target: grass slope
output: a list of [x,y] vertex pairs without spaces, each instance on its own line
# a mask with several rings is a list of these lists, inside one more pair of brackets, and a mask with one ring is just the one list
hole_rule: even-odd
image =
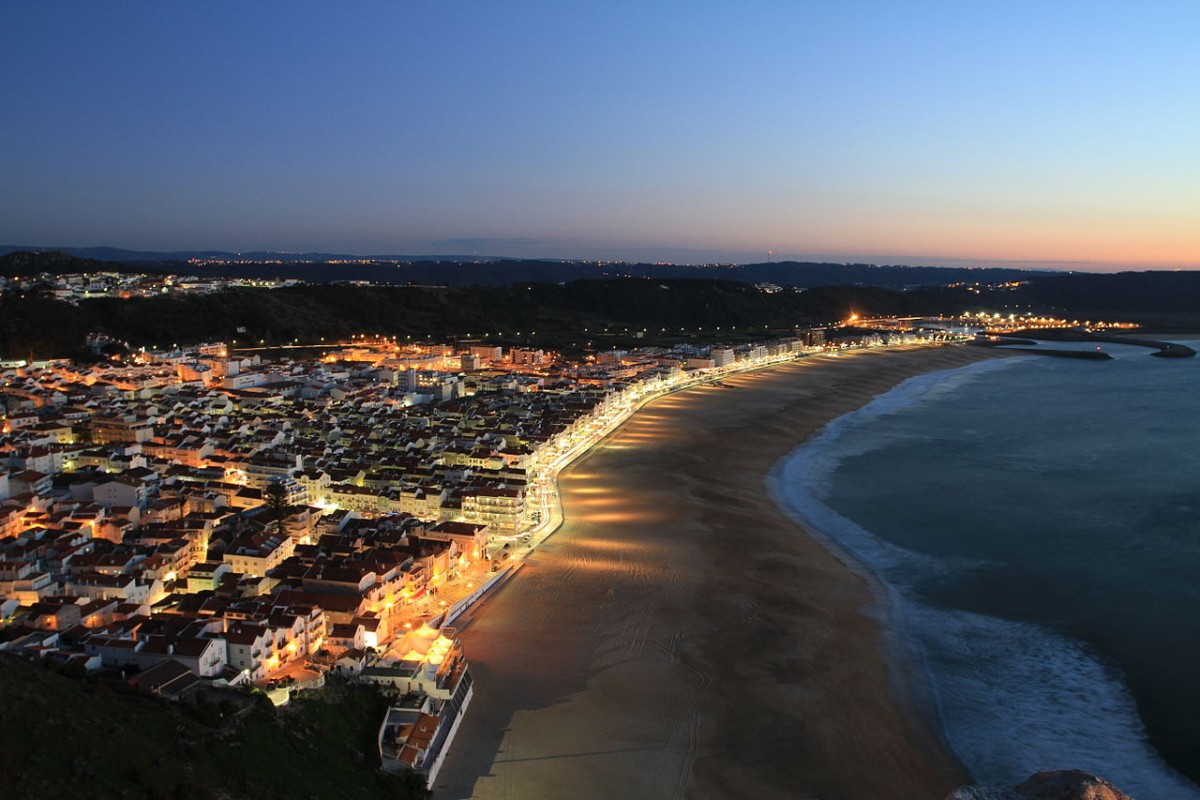
[[201,799],[211,798],[417,798],[426,796],[420,783],[376,773],[375,735],[387,702],[371,689],[339,683],[277,711],[259,706],[237,720],[214,727],[200,720],[216,717],[214,706],[207,715],[174,703],[128,693],[100,680],[69,678],[45,667],[10,656],[0,656],[0,794],[9,800],[52,797]]

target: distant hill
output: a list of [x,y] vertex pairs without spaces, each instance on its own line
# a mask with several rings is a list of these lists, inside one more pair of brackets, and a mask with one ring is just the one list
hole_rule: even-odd
[[[924,315],[979,310],[1048,313],[1081,319],[1118,319],[1149,324],[1156,332],[1200,329],[1200,272],[1042,273],[1013,270],[823,264],[790,262],[734,266],[612,265],[534,261],[501,261],[482,264],[423,262],[408,264],[240,264],[209,267],[176,262],[117,262],[81,259],[65,254],[14,252],[0,257],[0,275],[126,270],[265,278],[294,277],[316,284],[273,290],[239,290],[208,295],[120,300],[105,297],[68,305],[34,294],[24,298],[7,293],[0,308],[0,357],[75,356],[88,332],[101,331],[140,347],[218,339],[279,344],[296,340],[313,343],[365,332],[447,340],[487,334],[510,343],[532,343],[559,348],[631,344],[634,331],[661,332],[663,343],[706,330],[710,341],[719,325],[724,339],[734,330],[783,331],[798,326],[828,324],[849,315]],[[803,288],[761,292],[754,283]],[[390,285],[371,287],[342,285],[355,279]]]
[[0,357],[76,356],[88,332],[103,331],[134,346],[162,346],[216,339],[251,344],[318,343],[364,332],[445,341],[486,335],[503,343],[532,343],[555,348],[584,347],[590,340],[596,348],[701,337],[707,341],[786,331],[798,326],[829,324],[855,311],[865,314],[913,314],[957,309],[962,305],[955,292],[939,290],[899,292],[873,287],[820,287],[804,291],[763,292],[747,284],[732,281],[663,279],[651,281],[627,278],[487,287],[379,287],[303,285],[278,289],[241,289],[205,295],[89,299],[73,305],[32,295],[24,298],[10,294],[0,304]]
[[[45,272],[161,270],[212,278],[288,278],[316,282],[364,281],[395,284],[498,286],[541,281],[554,282],[618,277],[716,279],[807,288],[840,285],[875,286],[899,290],[924,286],[942,286],[954,283],[991,283],[1026,280],[1032,276],[1052,273],[1004,268],[977,268],[887,266],[794,261],[736,265],[617,264],[547,260],[467,259],[452,257],[394,257],[372,256],[374,263],[330,263],[338,260],[362,257],[322,254],[138,253],[136,258],[119,256],[131,252],[102,248],[68,251],[13,251],[0,257],[0,275],[29,274],[43,260]],[[185,258],[238,259],[236,263],[192,264]],[[68,260],[71,256],[81,259],[73,264]]]
[[483,260],[499,260],[498,258],[456,255],[372,255],[368,256],[319,252],[256,251],[240,252],[211,250],[181,251],[141,251],[110,247],[48,247],[0,245],[0,255],[16,252],[58,252],[84,259],[107,261],[142,262],[183,262],[192,259],[206,259],[256,261],[315,262],[362,259],[384,261],[431,261],[446,260],[468,262]]
[[[0,277],[27,276],[40,273],[58,274],[98,272],[103,271],[126,271],[124,262],[111,262],[79,257],[59,251],[15,251],[0,256]],[[138,270],[145,269],[141,265]]]
[[[983,283],[994,271],[787,263],[738,267],[667,267],[665,276],[651,273],[647,265],[625,265],[613,275],[592,265],[541,262],[499,262],[484,265],[432,264],[370,266],[357,272],[393,286],[305,285],[273,290],[237,290],[206,295],[133,299],[97,298],[70,305],[32,293],[26,298],[7,293],[0,307],[0,357],[75,356],[88,332],[101,331],[140,347],[218,339],[273,344],[330,340],[363,332],[448,340],[488,334],[510,344],[531,343],[558,348],[633,344],[632,334],[644,329],[647,343],[659,333],[664,343],[705,332],[704,339],[729,338],[733,330],[783,331],[800,326],[829,324],[850,314],[907,316],[980,310],[1049,313],[1082,319],[1117,319],[1150,324],[1157,331],[1200,329],[1200,272],[1150,272],[1107,274],[1021,274],[1021,282]],[[113,269],[118,262],[89,261],[54,253],[0,255],[0,275]],[[811,289],[764,292],[742,279],[764,277],[758,268],[776,269],[777,285],[812,281]],[[979,285],[922,285],[919,281],[966,272],[980,279]],[[337,264],[291,266],[312,281],[340,273]],[[273,277],[275,265],[238,265],[257,277]],[[534,277],[528,282],[507,282],[516,274]]]
[[1044,276],[1022,287],[1014,294],[1022,301],[1039,307],[1095,311],[1109,313],[1200,313],[1200,271],[1143,271],[1106,274],[1077,274]]
[[235,721],[223,722],[220,698],[214,692],[208,705],[193,708],[126,691],[123,687],[96,680],[66,677],[43,665],[0,654],[0,719],[6,732],[0,754],[0,796],[8,798],[61,797],[90,798],[172,798],[191,800],[271,798],[420,798],[428,796],[419,783],[380,774],[374,737],[388,703],[370,689],[339,684],[277,712],[261,705]]

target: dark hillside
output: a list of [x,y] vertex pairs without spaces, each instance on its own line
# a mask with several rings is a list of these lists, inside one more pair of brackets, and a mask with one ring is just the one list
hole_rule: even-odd
[[131,272],[167,272],[213,278],[269,279],[286,278],[315,282],[363,281],[399,285],[499,286],[537,282],[566,282],[578,280],[629,277],[653,279],[711,279],[807,288],[840,285],[878,286],[897,290],[916,287],[939,287],[954,283],[993,283],[1024,280],[1042,272],[1004,268],[913,267],[790,261],[739,265],[705,265],[573,262],[552,260],[504,259],[475,261],[418,259],[340,262],[316,260],[298,261],[288,258],[251,260],[233,259],[226,262],[190,263],[182,258],[188,254],[145,254],[165,257],[154,260],[77,258],[58,252],[15,252],[0,256],[0,275],[108,271]]
[[271,290],[242,289],[206,295],[136,299],[92,299],[73,305],[45,299],[8,297],[0,304],[0,358],[69,356],[77,353],[89,331],[102,331],[136,346],[165,346],[217,339],[247,344],[316,343],[362,333],[445,339],[487,335],[513,342],[536,342],[555,347],[592,337],[605,330],[694,331],[728,327],[780,329],[835,322],[853,312],[870,315],[927,313],[958,308],[955,293],[896,292],[870,287],[826,287],[800,292],[764,293],[746,284],[726,281],[694,280],[653,281],[627,279],[497,287],[412,287],[300,286]]
[[342,684],[283,709],[256,708],[237,720],[223,721],[219,704],[211,703],[197,710],[142,695],[133,695],[103,682],[65,677],[42,665],[5,655],[0,656],[0,728],[5,732],[0,753],[0,796],[11,799],[68,797],[89,798],[171,798],[200,800],[210,798],[419,798],[425,795],[402,779],[377,774],[374,738],[386,704],[374,691]]
[[1027,302],[1043,306],[1071,309],[1084,309],[1101,312],[1142,313],[1200,313],[1200,272],[1188,271],[1170,272],[1148,271],[1107,274],[1078,274],[1040,277],[1022,288],[1016,293]]

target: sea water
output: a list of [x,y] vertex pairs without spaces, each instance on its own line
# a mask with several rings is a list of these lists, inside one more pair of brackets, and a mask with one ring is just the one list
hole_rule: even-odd
[[771,478],[773,491],[788,511],[876,576],[887,594],[891,624],[952,749],[978,783],[1011,785],[1043,769],[1080,769],[1101,775],[1140,800],[1200,798],[1200,589],[1200,359],[1153,358],[1145,347],[1107,346],[1112,362],[1017,356],[911,379],[857,411],[832,422],[778,465]]

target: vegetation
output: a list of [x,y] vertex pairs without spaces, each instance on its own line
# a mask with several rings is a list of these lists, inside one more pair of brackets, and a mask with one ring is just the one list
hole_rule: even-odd
[[42,665],[0,655],[0,725],[6,734],[0,752],[0,796],[11,798],[52,797],[197,799],[218,798],[428,798],[421,779],[378,773],[375,736],[387,702],[372,688],[337,682],[276,712],[265,699],[236,719],[231,719],[232,704],[207,702],[191,707],[156,699],[101,680],[70,678]]
[[270,521],[274,524],[276,531],[282,533],[283,529],[283,523],[288,505],[287,489],[282,479],[276,478],[268,481],[264,489],[264,498]]
[[[528,344],[574,352],[594,348],[679,341],[683,338],[730,341],[778,334],[799,326],[826,325],[856,312],[864,316],[957,313],[965,310],[1024,311],[1150,323],[1156,330],[1191,329],[1200,324],[1200,272],[1119,273],[1111,275],[791,263],[729,267],[687,267],[671,265],[622,265],[610,267],[555,262],[427,263],[404,265],[263,264],[210,266],[89,261],[53,253],[14,253],[0,257],[0,275],[158,269],[228,275],[247,272],[262,279],[299,270],[308,279],[350,278],[364,270],[381,283],[405,274],[456,285],[386,285],[310,284],[277,289],[239,289],[205,295],[91,299],[72,305],[56,301],[36,287],[0,296],[0,358],[82,357],[85,335],[99,331],[135,346],[160,347],[209,340],[236,341],[238,347],[299,343],[316,345],[364,333],[442,342],[480,337],[499,344]],[[774,276],[780,285],[813,287],[766,293],[744,281]],[[612,274],[609,269],[627,277],[557,281],[557,277]],[[542,282],[512,283],[518,276],[535,276]],[[935,285],[938,279],[965,281],[959,285]],[[867,285],[828,285],[839,279]],[[990,283],[998,277],[1008,278],[1008,284]]]
[[764,293],[747,284],[727,281],[614,279],[492,287],[366,287],[342,285],[312,285],[273,289],[240,289],[206,295],[136,299],[91,299],[72,305],[42,298],[9,296],[0,302],[0,358],[76,356],[88,332],[100,331],[136,346],[160,347],[209,340],[237,341],[239,346],[322,342],[364,333],[442,340],[486,336],[497,341],[564,348],[598,341],[604,348],[644,330],[651,334],[705,331],[711,340],[718,325],[727,339],[734,328],[781,331],[804,325],[828,324],[855,311],[866,314],[915,314],[957,309],[961,304],[953,294],[931,291],[897,292],[871,287],[823,287],[802,292]]
[[[868,285],[899,290],[919,286],[939,286],[959,282],[995,283],[1024,280],[1037,272],[1006,268],[919,267],[789,261],[738,265],[690,265],[651,263],[592,263],[533,260],[478,260],[449,257],[365,262],[350,256],[310,255],[303,261],[293,254],[254,253],[237,256],[231,253],[138,253],[100,248],[73,251],[91,258],[79,258],[59,252],[16,252],[0,257],[0,276],[98,271],[123,272],[164,272],[211,277],[254,279],[292,278],[310,282],[367,281],[378,284],[417,285],[488,286],[628,277],[654,279],[715,279],[805,287],[844,285]],[[202,258],[226,258],[228,262],[194,263],[183,260],[193,255]]]
[[56,251],[40,252],[16,251],[0,257],[0,276],[8,277],[19,276],[30,276],[42,273],[54,275],[60,274],[102,272],[139,272],[150,273],[157,272],[156,265],[147,263],[132,265],[116,262],[109,262],[86,258],[80,258]]

